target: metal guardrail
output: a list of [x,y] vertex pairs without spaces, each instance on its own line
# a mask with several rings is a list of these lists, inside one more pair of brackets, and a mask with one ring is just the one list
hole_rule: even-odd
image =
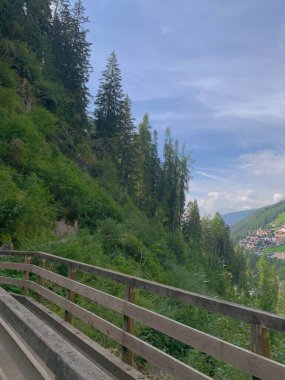
[[[25,258],[25,263],[5,262],[0,262],[0,269],[8,269],[24,271],[23,279],[0,276],[0,284],[15,285],[21,287],[24,295],[28,294],[29,289],[37,293],[39,302],[43,298],[47,299],[65,310],[65,320],[70,323],[73,315],[80,319],[92,327],[104,333],[122,346],[123,350],[123,360],[131,366],[134,352],[135,353],[180,379],[210,379],[210,378],[140,339],[134,335],[134,322],[138,321],[145,325],[165,334],[200,351],[227,363],[253,376],[254,379],[275,380],[285,379],[285,366],[269,359],[269,329],[285,332],[285,318],[274,314],[205,296],[124,274],[41,252],[13,251],[0,251],[0,256],[21,256]],[[192,305],[200,307],[212,312],[217,312],[251,324],[252,344],[253,352],[249,351],[146,309],[135,304],[135,288],[139,288]],[[76,271],[92,274],[125,284],[126,288],[124,300],[83,284],[75,281]],[[74,294],[78,294],[90,300],[122,314],[124,318],[124,325],[123,330],[74,303]],[[68,278],[45,269],[47,260],[68,266]],[[60,296],[43,286],[47,280],[67,289],[67,299]],[[38,282],[30,281],[30,272],[38,276]],[[39,258],[40,266],[32,264],[34,258]]]

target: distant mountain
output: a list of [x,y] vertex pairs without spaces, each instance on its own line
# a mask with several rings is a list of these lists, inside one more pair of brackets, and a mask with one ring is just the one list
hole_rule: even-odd
[[240,239],[244,237],[250,232],[260,228],[264,228],[269,225],[280,219],[281,214],[285,212],[285,199],[275,204],[264,207],[256,210],[248,216],[240,220],[236,223],[231,226],[231,234],[232,238],[236,243]]
[[222,216],[225,222],[228,226],[232,226],[234,224],[247,217],[256,211],[255,209],[250,209],[252,210],[245,210],[228,213]]

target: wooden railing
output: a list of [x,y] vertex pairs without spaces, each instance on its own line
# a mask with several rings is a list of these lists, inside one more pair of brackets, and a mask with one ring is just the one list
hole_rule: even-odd
[[[35,291],[39,302],[44,298],[65,310],[65,320],[70,323],[73,315],[90,326],[106,335],[121,345],[123,349],[123,360],[131,366],[134,353],[140,356],[179,379],[210,379],[210,378],[169,355],[145,342],[134,335],[134,321],[137,321],[213,357],[249,374],[255,379],[272,380],[285,380],[285,366],[269,358],[269,329],[285,333],[285,319],[281,316],[187,291],[109,270],[41,252],[11,251],[0,251],[0,256],[19,256],[24,258],[24,263],[1,261],[0,270],[9,269],[24,272],[22,279],[0,276],[0,284],[12,285],[22,287],[22,294],[27,295],[29,290]],[[250,324],[251,328],[252,351],[247,350],[139,306],[135,304],[135,288],[143,289],[161,296],[170,298],[214,312],[228,316]],[[80,272],[92,274],[125,284],[125,300],[75,281],[76,272]],[[81,307],[74,302],[75,294],[80,295],[107,308],[122,314],[124,318],[124,325],[122,329]],[[45,269],[47,261],[68,266],[68,277],[63,276]],[[57,284],[67,290],[67,297],[65,298],[44,287],[47,281]],[[38,275],[38,280],[34,281],[30,279],[30,274]],[[40,265],[33,264],[36,260]]]

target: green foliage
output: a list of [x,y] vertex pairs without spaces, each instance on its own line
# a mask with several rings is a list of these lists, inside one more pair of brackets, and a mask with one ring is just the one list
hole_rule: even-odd
[[281,252],[285,252],[285,244],[282,244],[274,247],[270,247],[263,250],[263,253],[268,253]]
[[[0,52],[2,59],[4,58],[3,62],[6,62],[6,69],[10,68],[14,69],[20,78],[25,78],[31,82],[35,81],[36,79],[40,77],[40,70],[38,62],[34,54],[29,46],[26,41],[14,40],[10,40],[4,37],[2,39],[0,36]],[[14,73],[14,78],[11,83],[11,72],[9,75],[10,79],[10,83],[14,86],[16,78]],[[6,85],[8,84],[6,81]]]
[[191,251],[198,255],[201,251],[201,241],[202,233],[201,222],[198,205],[195,199],[192,203],[191,200],[188,204],[182,220],[182,229],[184,237],[189,246]]
[[270,226],[278,227],[282,225],[283,224],[285,224],[285,212],[283,212],[279,214],[277,218],[270,223]]
[[2,242],[6,242],[11,240],[11,234],[15,232],[15,223],[21,212],[22,204],[22,194],[20,190],[17,186],[12,177],[17,174],[10,169],[2,166],[0,172],[0,224],[1,236],[0,238]]
[[163,351],[181,360],[185,359],[187,356],[189,351],[189,347],[188,346],[177,341],[157,331],[150,328],[145,328],[142,333],[140,337],[144,340],[145,340],[155,347],[159,348],[163,348]]
[[157,175],[158,170],[153,168],[155,166],[159,166],[161,162],[155,160],[152,153],[154,152],[153,147],[154,142],[152,140],[151,128],[148,115],[145,113],[143,120],[139,125],[139,129],[137,137],[137,171],[135,179],[135,186],[134,193],[136,202],[139,208],[146,212],[150,216],[154,216],[157,205],[155,204],[158,200],[155,193],[158,186],[159,180]]
[[285,316],[285,283],[283,282],[282,281],[278,295],[277,308],[278,314]]
[[269,264],[268,260],[265,255],[262,255],[257,263],[258,278],[257,276],[257,306],[264,310],[273,312],[276,311],[277,302],[278,294],[278,281],[276,273],[273,267]]
[[110,147],[111,149],[112,139],[119,135],[121,125],[123,109],[123,94],[121,84],[121,74],[115,52],[113,51],[108,59],[107,65],[105,70],[102,74],[102,78],[100,82],[99,89],[97,94],[95,103],[96,107],[95,112],[96,137],[103,140],[105,146],[103,147],[106,151],[106,153],[111,154]]
[[35,82],[34,89],[34,93],[36,97],[39,104],[46,108],[50,111],[59,115],[63,114],[62,113],[62,108],[65,109],[67,101],[66,98],[67,95],[63,87],[60,83],[46,80],[43,79]]
[[[142,277],[190,290],[262,307],[266,310],[275,310],[277,299],[277,284],[275,271],[263,258],[255,270],[253,261],[246,267],[242,251],[233,249],[228,228],[218,213],[213,219],[200,217],[197,202],[191,202],[184,217],[184,203],[190,177],[191,157],[179,149],[178,142],[172,140],[169,128],[166,132],[163,161],[159,158],[156,131],[152,131],[147,114],[136,132],[131,112],[131,101],[122,91],[120,71],[114,51],[109,59],[100,84],[96,100],[95,121],[91,122],[87,113],[90,46],[86,39],[86,19],[81,1],[76,1],[72,9],[68,0],[60,1],[52,19],[49,1],[39,0],[24,2],[3,0],[0,7],[0,242],[22,249],[44,250],[58,255]],[[201,330],[246,346],[244,327],[196,308],[154,296],[139,290],[137,296],[139,304]],[[137,325],[138,334],[158,347],[218,379],[239,378],[236,371],[213,359],[150,329]],[[85,274],[80,277],[81,281],[123,298],[124,290],[122,285]],[[55,221],[62,218],[68,222],[78,221],[79,229],[77,236],[55,237],[54,232]],[[91,305],[79,296],[78,303],[121,327],[123,318],[95,304]],[[108,347],[114,347],[114,343],[76,321],[84,331]],[[54,270],[66,275],[62,265]],[[283,307],[279,298],[278,306],[281,313]],[[255,271],[257,282],[250,279]],[[249,296],[251,289],[255,290],[254,297]],[[62,289],[58,286],[55,291],[62,294]]]
[[3,117],[8,116],[10,116],[16,113],[16,114],[20,113],[23,109],[23,105],[21,100],[19,96],[17,96],[14,89],[4,87],[0,87],[0,121]]
[[11,65],[9,61],[2,60],[1,62],[0,60],[0,86],[11,88],[16,88],[18,83],[18,78],[15,72],[11,69]]
[[9,243],[21,244],[26,240],[50,232],[55,218],[55,209],[52,198],[44,184],[33,174],[25,178],[17,174],[16,171],[8,167],[0,166],[0,243]]

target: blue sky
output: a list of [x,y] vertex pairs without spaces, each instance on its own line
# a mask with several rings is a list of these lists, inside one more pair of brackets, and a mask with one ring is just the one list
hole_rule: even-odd
[[163,143],[164,130],[168,125],[171,129],[173,137],[185,144],[195,161],[189,190],[188,199],[198,198],[201,214],[212,214],[218,211],[222,213],[263,206],[285,198],[285,134],[285,0],[83,0],[90,23],[89,39],[92,44],[92,65],[94,69],[90,82],[91,93],[95,95],[100,75],[112,50],[116,51],[122,73],[124,91],[132,98],[133,114],[138,125],[145,111],[149,113],[152,126],[159,131],[161,147]]

